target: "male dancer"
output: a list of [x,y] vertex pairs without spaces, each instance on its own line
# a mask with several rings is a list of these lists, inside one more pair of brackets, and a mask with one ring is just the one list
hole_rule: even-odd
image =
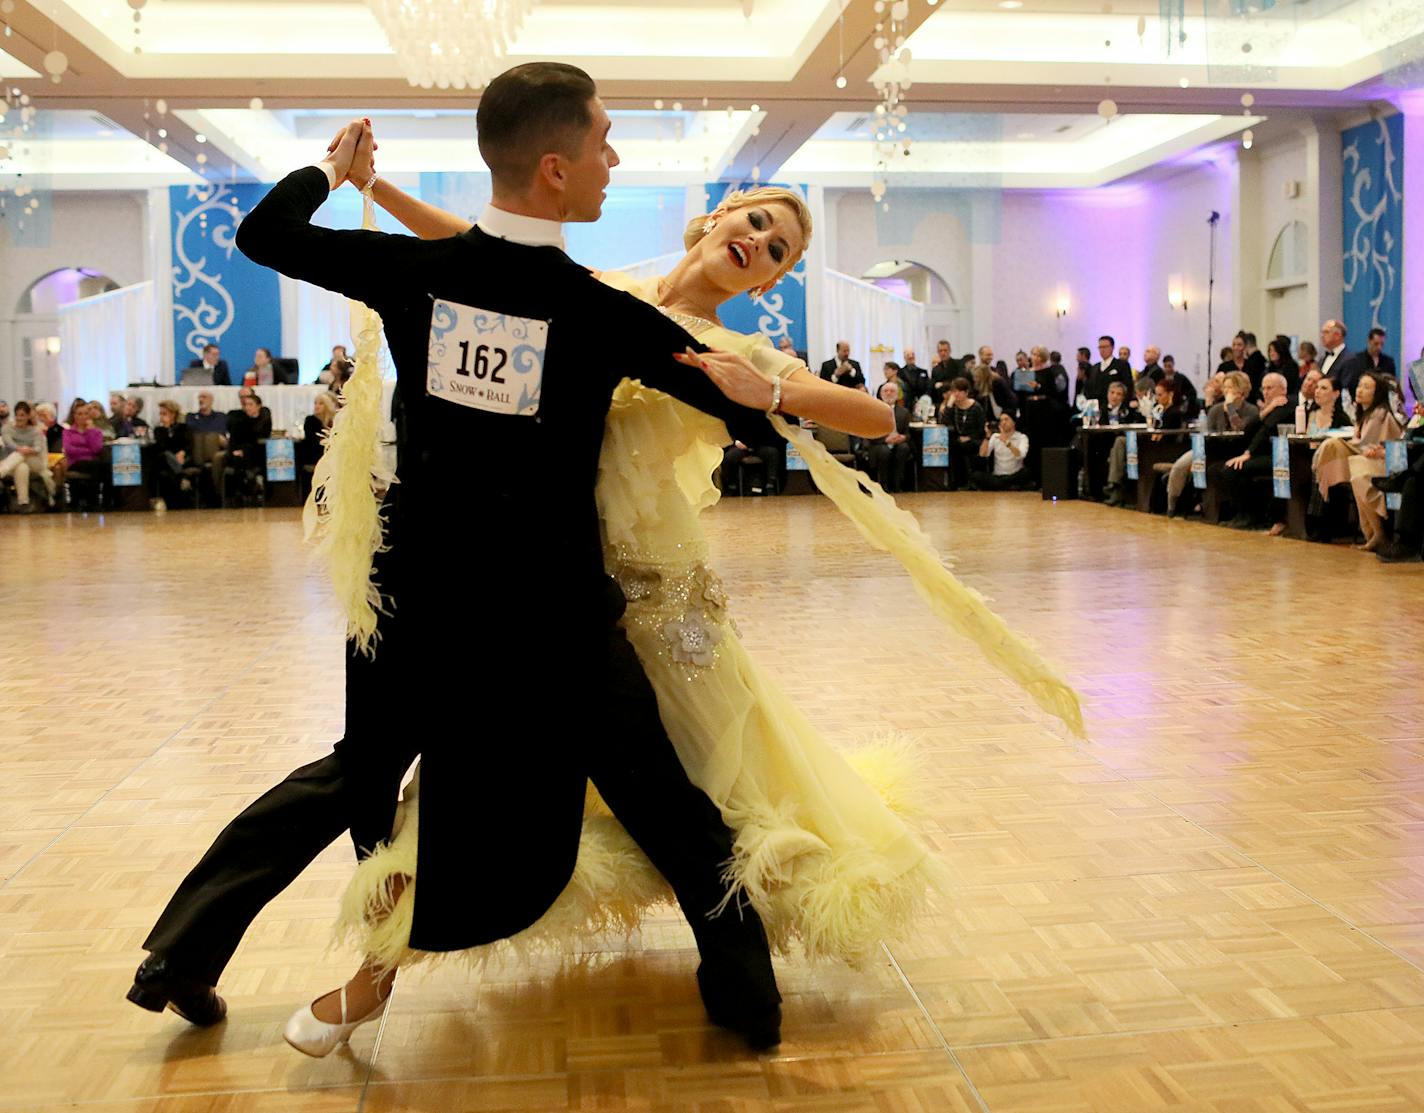
[[[363,301],[382,315],[406,417],[400,479],[378,572],[401,598],[398,611],[381,617],[377,660],[348,655],[347,735],[329,757],[295,772],[230,824],[174,897],[151,935],[130,999],[155,1010],[169,1004],[196,1024],[220,1021],[226,1008],[213,987],[251,918],[345,827],[363,853],[389,834],[400,778],[417,752],[423,760],[419,885],[411,945],[426,950],[459,949],[505,937],[535,921],[568,882],[575,861],[587,778],[673,886],[704,957],[697,976],[710,1017],[761,1049],[779,1042],[779,1003],[761,922],[748,905],[708,918],[727,890],[720,876],[732,843],[716,807],[689,782],[659,721],[655,697],[617,622],[623,598],[603,572],[594,488],[604,422],[614,386],[627,373],[735,424],[743,440],[763,421],[735,403],[770,408],[773,387],[739,356],[703,354],[705,369],[727,396],[671,357],[692,341],[659,312],[599,283],[559,251],[561,221],[596,219],[616,156],[606,140],[610,122],[587,75],[571,66],[535,62],[492,81],[481,100],[476,127],[495,190],[492,205],[472,231],[442,242],[313,227],[308,218],[345,176],[368,130],[353,124],[324,166],[297,171],[277,186],[240,227],[237,245],[254,260]],[[562,677],[560,706],[588,711],[577,720],[548,715],[543,676],[551,659],[575,671],[573,692]],[[393,691],[422,705],[423,729],[389,705]],[[602,367],[586,358],[591,348],[618,353]],[[787,383],[784,408],[795,413],[796,384]],[[435,348],[448,352],[449,365],[431,370]]]

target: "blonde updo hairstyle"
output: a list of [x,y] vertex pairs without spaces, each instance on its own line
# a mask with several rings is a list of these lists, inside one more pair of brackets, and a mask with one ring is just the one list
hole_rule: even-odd
[[721,215],[749,207],[779,204],[789,207],[795,214],[802,236],[802,249],[790,253],[775,277],[763,290],[769,289],[780,281],[802,258],[811,241],[813,232],[811,211],[802,196],[793,190],[782,187],[767,186],[744,190],[730,191],[712,213],[691,219],[684,232],[684,247],[690,252],[708,233],[708,223]]

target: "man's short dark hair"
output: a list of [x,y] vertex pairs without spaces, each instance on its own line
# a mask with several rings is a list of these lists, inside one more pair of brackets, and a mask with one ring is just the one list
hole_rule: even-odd
[[1099,342],[1107,341],[1111,347],[1116,347],[1115,338],[1109,335],[1104,335],[1099,337]]
[[1175,358],[1172,354],[1168,354],[1162,357],[1162,363],[1171,363],[1175,366]]
[[[24,400],[16,401],[13,412],[17,415],[21,413],[32,413],[32,408],[29,402]],[[0,404],[5,404],[1,400]]]
[[948,348],[951,347],[950,342],[946,339],[941,339],[936,342],[937,346],[942,345]]
[[1078,355],[1083,356],[1087,356],[1091,355],[1091,350],[1085,346],[1078,349]]
[[1372,339],[1377,336],[1383,338],[1387,336],[1387,332],[1383,328],[1375,327],[1370,329],[1368,335],[1368,339]]
[[476,117],[478,147],[496,186],[515,190],[528,184],[543,155],[553,152],[573,158],[578,154],[594,119],[589,104],[598,95],[595,83],[586,72],[574,66],[553,62],[533,62],[511,68],[491,81],[481,96]]
[[1055,350],[1049,353],[1050,363],[1055,364],[1061,363],[1062,358],[1061,353]]
[[957,377],[950,382],[949,388],[951,391],[968,393],[971,386],[970,381],[964,377]]
[[253,401],[261,408],[262,401],[259,395],[258,396],[255,391],[246,396],[246,399]]
[[203,352],[206,353],[209,351],[220,351],[219,346],[215,343],[209,343],[204,345]]

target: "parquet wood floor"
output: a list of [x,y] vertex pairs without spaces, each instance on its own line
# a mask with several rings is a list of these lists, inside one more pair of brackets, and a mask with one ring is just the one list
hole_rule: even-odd
[[596,1110],[653,1113],[1421,1113],[1424,1109],[1424,737],[1417,706],[1424,635],[1424,568],[1383,566],[1361,554],[1025,496],[922,495],[905,499],[968,579],[1064,667],[1085,696],[1092,741],[1066,740],[926,613],[906,583],[819,498],[731,501],[707,515],[716,557],[747,645],[833,739],[851,744],[889,726],[915,735],[928,758],[934,841],[953,874],[955,893],[865,972],[780,961],[786,1043],[760,1059],[705,1024],[695,990],[690,932],[673,912],[577,963],[438,969],[402,978],[384,1024],[360,1031],[351,1050],[317,1062],[291,1052],[279,1034],[290,1009],[342,979],[353,960],[326,945],[335,901],[351,871],[347,846],[337,843],[259,918],[227,972],[228,1023],[206,1032],[122,1001],[147,928],[179,879],[229,817],[294,766],[320,755],[341,732],[341,642],[323,583],[300,546],[296,511],[0,519],[0,584],[0,1113],[415,1113]]

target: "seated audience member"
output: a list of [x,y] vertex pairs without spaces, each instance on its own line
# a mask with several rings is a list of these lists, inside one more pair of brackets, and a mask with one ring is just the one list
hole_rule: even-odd
[[313,412],[304,419],[303,439],[294,446],[298,467],[315,466],[325,449],[325,436],[332,426],[338,407],[338,399],[330,392],[325,392],[316,396],[313,402]]
[[0,430],[12,420],[10,407],[8,402],[4,400],[0,400]]
[[795,348],[794,343],[788,335],[783,335],[779,340],[777,346],[780,351],[791,358],[798,360],[804,365],[808,364],[808,353]]
[[198,396],[198,411],[188,414],[186,422],[190,434],[215,433],[227,435],[227,414],[214,410],[214,395],[208,391],[201,391]]
[[[1205,414],[1204,432],[1212,433],[1240,432],[1257,419],[1259,411],[1255,405],[1247,400],[1251,386],[1249,378],[1242,372],[1234,371],[1227,375],[1213,376],[1204,389],[1204,401],[1211,404]],[[1174,461],[1167,483],[1167,512],[1169,517],[1184,516],[1200,502],[1195,497],[1184,507],[1181,501],[1191,477],[1192,453],[1189,447]],[[1218,394],[1222,395],[1221,400],[1214,401]]]
[[972,384],[971,393],[984,409],[987,421],[996,424],[999,414],[1008,413],[1017,419],[1017,399],[1008,383],[996,373],[988,363],[980,363],[973,368],[970,376]]
[[200,358],[191,361],[182,376],[181,386],[232,386],[227,361],[220,359],[220,349],[218,345],[210,343],[205,346]]
[[276,382],[275,371],[270,350],[264,347],[260,347],[255,350],[253,364],[244,375],[244,385],[263,386],[272,385]]
[[[331,357],[327,364],[323,366],[322,371],[328,372],[338,363],[344,363],[351,362],[346,346],[342,344],[337,344],[332,346]],[[320,381],[330,381],[329,380],[318,380]]]
[[1306,396],[1306,385],[1314,380],[1307,405],[1307,434],[1316,435],[1331,429],[1344,428],[1352,424],[1343,406],[1342,395],[1333,381],[1320,375],[1317,369],[1308,374],[1306,382],[1302,388],[1302,397]]
[[1134,382],[1134,396],[1129,401],[1129,407],[1133,413],[1132,422],[1145,422],[1154,411],[1155,397],[1155,384],[1151,378],[1146,376],[1140,376]]
[[992,460],[992,473],[974,472],[969,477],[970,488],[978,490],[1007,490],[1026,489],[1032,485],[1032,478],[1025,465],[1030,447],[1027,435],[1017,431],[1014,415],[1005,411],[1000,415],[998,431],[992,434],[981,446],[980,455]]
[[1318,370],[1318,350],[1312,341],[1302,340],[1298,346],[1298,370],[1302,378],[1311,371]]
[[967,483],[969,475],[979,457],[980,447],[987,437],[984,408],[970,395],[970,381],[962,376],[950,382],[945,405],[940,409],[940,422],[949,428],[949,490],[958,490]]
[[144,401],[142,397],[135,396],[126,399],[125,406],[125,422],[130,431],[129,435],[141,439],[148,437],[150,433],[150,425],[142,416]]
[[1289,338],[1279,334],[1268,343],[1267,355],[1268,359],[1267,371],[1280,374],[1286,379],[1288,394],[1295,395],[1299,392],[1301,377],[1298,364],[1291,355]]
[[50,402],[36,403],[33,408],[37,423],[45,434],[49,453],[62,453],[63,449],[62,441],[63,427],[58,423],[56,409]]
[[1385,541],[1384,520],[1387,515],[1383,492],[1373,485],[1372,478],[1386,474],[1384,441],[1403,439],[1403,429],[1392,411],[1390,381],[1377,372],[1363,371],[1355,384],[1356,405],[1355,434],[1352,439],[1334,438],[1326,440],[1317,450],[1312,464],[1322,498],[1328,500],[1330,487],[1349,481],[1354,493],[1364,542],[1360,547],[1373,552]]
[[97,403],[78,406],[73,409],[71,426],[63,431],[63,448],[67,474],[72,475],[79,474],[93,476],[104,447],[103,435],[95,424],[95,414],[99,407]]
[[1197,390],[1189,378],[1177,372],[1174,356],[1169,354],[1161,358],[1161,376],[1154,376],[1154,381],[1167,381],[1175,387],[1175,397],[1189,420],[1196,416],[1199,406]]
[[[1255,419],[1246,425],[1247,445],[1242,453],[1224,462],[1212,464],[1208,469],[1209,481],[1221,484],[1227,489],[1236,516],[1227,524],[1233,529],[1256,529],[1263,525],[1265,516],[1274,516],[1277,525],[1283,526],[1284,501],[1271,498],[1271,508],[1262,508],[1259,497],[1260,489],[1271,495],[1268,484],[1273,470],[1272,443],[1279,426],[1293,427],[1295,409],[1291,405],[1284,376],[1269,372],[1262,380],[1261,388],[1263,399]],[[1240,387],[1239,379],[1232,387]]]
[[883,385],[888,384],[894,384],[897,392],[898,404],[908,407],[910,401],[904,380],[901,376],[901,366],[890,360],[883,365],[883,379],[882,386],[877,389],[877,397],[881,396]]
[[1209,414],[1210,410],[1224,400],[1223,384],[1225,375],[1213,375],[1205,384],[1202,389],[1202,414]]
[[[1373,480],[1375,486],[1397,491],[1402,498],[1396,519],[1394,539],[1376,550],[1376,556],[1384,563],[1418,562],[1424,557],[1424,514],[1424,454],[1417,454],[1406,472],[1381,480]],[[1424,419],[1424,402],[1415,402],[1411,424],[1411,440],[1423,427],[1416,423]]]
[[1178,395],[1179,385],[1182,380],[1176,379],[1170,380],[1165,377],[1154,385],[1154,398],[1156,417],[1156,427],[1163,430],[1171,430],[1184,429],[1187,424],[1187,415]]
[[159,425],[153,432],[154,443],[163,460],[162,464],[157,470],[158,494],[169,505],[176,503],[178,492],[190,489],[190,482],[182,477],[182,472],[192,455],[193,445],[191,432],[182,419],[182,410],[175,401],[165,399],[159,403]]
[[24,400],[15,403],[13,420],[4,425],[0,441],[0,480],[9,475],[14,481],[18,504],[24,513],[33,510],[32,487],[44,486],[49,505],[54,506],[55,484],[48,465],[48,448],[44,431],[35,423],[32,407]]
[[[1135,422],[1150,414],[1155,426],[1162,429],[1180,429],[1186,426],[1185,413],[1177,401],[1175,384],[1164,379],[1154,384],[1149,376],[1143,375],[1137,381],[1139,396],[1137,401],[1138,411],[1131,419]],[[1126,480],[1127,450],[1126,437],[1115,438],[1108,457],[1108,476],[1103,499],[1108,505],[1119,506],[1125,505],[1123,488]],[[1187,453],[1187,474],[1190,470],[1190,453]],[[1169,495],[1169,514],[1173,506]],[[1151,387],[1150,396],[1145,392]]]
[[721,475],[721,485],[724,493],[731,494],[742,490],[741,479],[744,462],[750,459],[759,460],[764,472],[767,493],[785,490],[786,453],[784,444],[765,443],[752,448],[739,440],[724,448]]
[[1112,425],[1129,424],[1135,420],[1136,416],[1127,404],[1127,386],[1120,381],[1115,380],[1108,384],[1106,404],[1099,418],[1099,425]]
[[254,391],[242,394],[242,410],[228,413],[227,440],[226,447],[215,455],[213,466],[214,481],[220,491],[225,490],[227,470],[236,470],[241,474],[244,489],[250,486],[265,462],[265,452],[261,443],[270,437],[272,428],[270,412],[262,405],[260,397]]
[[899,397],[899,383],[889,379],[881,385],[878,398],[893,409],[896,430],[884,437],[863,440],[858,454],[866,471],[874,476],[881,487],[888,492],[898,492],[904,488],[906,473],[911,461],[912,448],[909,436],[910,413]]

